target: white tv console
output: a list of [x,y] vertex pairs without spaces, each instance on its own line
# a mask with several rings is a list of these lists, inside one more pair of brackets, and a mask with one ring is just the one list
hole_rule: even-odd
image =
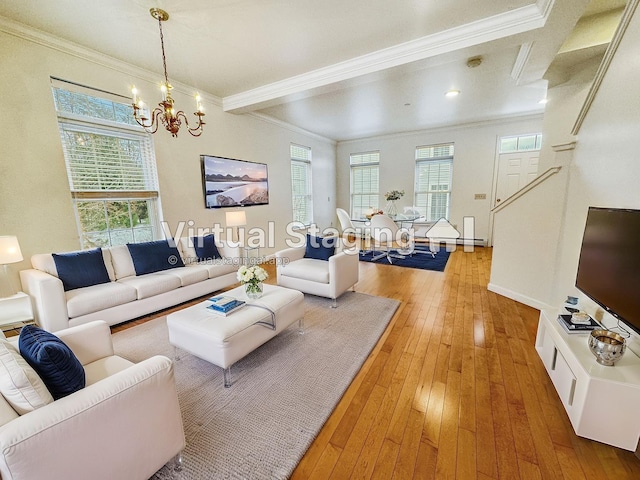
[[640,436],[640,359],[628,348],[623,357],[613,366],[603,366],[597,363],[588,346],[588,333],[567,334],[557,321],[559,311],[551,310],[542,310],[540,316],[536,341],[536,348],[555,387],[577,435],[627,450],[636,451]]

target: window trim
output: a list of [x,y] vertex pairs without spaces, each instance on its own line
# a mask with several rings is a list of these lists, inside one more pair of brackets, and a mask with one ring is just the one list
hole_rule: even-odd
[[[54,100],[60,140],[63,152],[80,245],[82,249],[93,248],[86,237],[89,234],[103,234],[109,241],[104,246],[114,246],[118,243],[112,243],[113,235],[119,231],[130,231],[132,241],[141,241],[136,239],[136,230],[140,229],[151,233],[151,239],[160,239],[162,234],[161,224],[162,218],[156,159],[152,137],[140,127],[107,119],[91,116],[87,116],[58,109],[58,102]],[[70,132],[114,138],[139,142],[141,151],[139,174],[135,177],[137,170],[130,170],[134,173],[133,180],[137,178],[145,189],[119,190],[94,189],[82,188],[90,185],[74,185],[73,171],[76,166],[73,162],[81,157],[75,157],[69,149],[78,143],[70,143],[65,136]],[[76,84],[59,80],[52,77],[52,94],[56,100],[58,94],[55,89],[88,96],[101,100],[128,106],[120,96],[82,86],[78,89]],[[97,231],[84,231],[79,206],[80,202],[102,202],[105,212],[106,229]],[[107,202],[128,202],[129,228],[110,228],[110,219],[106,211]],[[131,202],[147,201],[148,222],[134,226],[134,213]],[[123,114],[122,106],[113,106]],[[76,180],[83,176],[76,171]],[[118,172],[123,171],[116,166],[113,171]],[[99,154],[96,158],[103,158]]]
[[[380,180],[379,176],[380,172],[380,150],[371,150],[373,151],[358,152],[350,153],[349,157],[350,173],[350,208],[349,212],[352,218],[356,218],[358,216],[355,212],[354,207],[354,198],[356,195],[361,196],[374,196],[377,200],[376,205],[370,205],[371,208],[378,209],[380,204],[379,200],[380,194]],[[377,192],[365,193],[354,193],[354,171],[360,169],[371,169],[375,167],[377,169],[378,181],[378,188]],[[373,161],[358,163],[353,163],[353,158],[358,156],[373,155],[374,153],[377,157],[377,161]]]
[[[430,218],[430,213],[428,210],[428,205],[425,206],[425,217],[426,221],[436,221],[444,217],[448,222],[450,219],[450,215],[453,179],[453,171],[455,150],[453,142],[429,145],[425,145],[416,147],[415,154],[414,185],[414,196],[413,194],[414,205],[419,209],[424,208],[419,206],[418,195],[446,194],[446,210],[445,215],[438,218]],[[428,163],[438,163],[439,165],[448,164],[450,173],[447,190],[418,190],[418,182],[420,167]],[[423,149],[434,148],[437,147],[450,147],[451,151],[450,155],[420,158],[419,152]]]
[[[312,151],[311,147],[306,146],[294,143],[290,143],[290,171],[294,164],[298,164],[304,166],[306,171],[306,189],[307,191],[305,195],[295,195],[297,197],[306,197],[308,206],[308,215],[307,222],[303,222],[295,218],[296,209],[295,209],[293,182],[293,175],[291,175],[291,183],[292,193],[291,197],[292,205],[292,221],[301,223],[306,227],[312,224],[314,216],[313,199],[312,165]],[[302,149],[308,152],[308,157],[304,158],[294,157],[294,148]]]

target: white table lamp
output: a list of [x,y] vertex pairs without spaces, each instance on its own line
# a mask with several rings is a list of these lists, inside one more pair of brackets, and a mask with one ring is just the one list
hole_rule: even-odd
[[246,214],[244,210],[240,210],[238,211],[234,211],[226,212],[226,221],[227,227],[236,227],[236,234],[239,242],[239,231],[238,227],[246,225]]
[[0,262],[3,266],[3,277],[5,278],[0,279],[0,298],[4,298],[12,295],[16,293],[16,291],[13,287],[8,270],[8,264],[20,262],[24,259],[23,258],[18,241],[16,236],[0,236]]

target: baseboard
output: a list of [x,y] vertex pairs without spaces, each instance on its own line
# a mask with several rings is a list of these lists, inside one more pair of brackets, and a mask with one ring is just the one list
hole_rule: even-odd
[[487,287],[488,290],[506,297],[519,302],[526,305],[539,310],[552,309],[553,307],[543,302],[519,293],[497,285],[489,283]]

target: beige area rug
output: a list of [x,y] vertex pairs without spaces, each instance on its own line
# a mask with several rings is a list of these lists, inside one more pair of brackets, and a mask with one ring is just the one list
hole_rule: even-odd
[[[305,295],[305,334],[298,335],[297,322],[232,367],[233,387],[224,389],[222,369],[183,351],[175,363],[175,376],[184,423],[187,446],[183,453],[184,469],[176,475],[167,466],[155,475],[154,479],[285,479],[289,477],[375,345],[398,307],[399,301],[347,291],[339,300],[337,309],[330,309],[331,300]],[[169,345],[165,316],[113,335],[116,353],[136,362],[159,353],[174,358],[173,348]]]

